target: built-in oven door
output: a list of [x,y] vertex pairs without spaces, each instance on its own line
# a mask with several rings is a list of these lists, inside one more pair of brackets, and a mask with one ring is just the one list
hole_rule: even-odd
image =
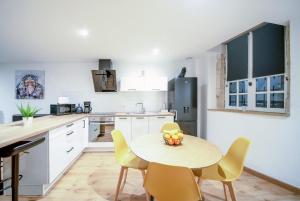
[[111,133],[114,129],[115,126],[114,117],[92,117],[90,118],[89,135],[89,142],[110,142],[114,141],[112,139]]

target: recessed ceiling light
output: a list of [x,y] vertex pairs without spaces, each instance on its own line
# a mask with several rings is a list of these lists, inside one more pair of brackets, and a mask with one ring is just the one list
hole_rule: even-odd
[[82,29],[78,30],[78,35],[84,38],[88,37],[89,34],[89,30],[85,29]]
[[154,48],[153,50],[153,54],[156,55],[161,51],[157,48]]

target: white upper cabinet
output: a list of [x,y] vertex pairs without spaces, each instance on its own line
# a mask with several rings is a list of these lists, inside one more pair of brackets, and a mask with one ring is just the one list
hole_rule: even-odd
[[167,77],[158,77],[152,76],[154,77],[122,77],[120,83],[120,91],[167,91],[167,86],[168,80],[167,82]]
[[148,91],[167,91],[167,86],[168,82],[167,77],[145,77],[145,90]]
[[145,83],[143,78],[141,77],[123,77],[121,78],[120,87],[120,91],[143,91],[145,87]]

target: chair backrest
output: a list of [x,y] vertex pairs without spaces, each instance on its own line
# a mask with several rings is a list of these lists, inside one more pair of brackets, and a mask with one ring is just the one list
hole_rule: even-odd
[[111,133],[113,139],[115,154],[116,159],[120,164],[124,155],[125,156],[130,150],[122,133],[120,130],[113,130]]
[[146,175],[144,182],[144,186],[147,192],[155,198],[160,201],[197,201],[201,200],[201,194],[192,171],[188,168],[183,167],[169,166],[156,163],[149,163]]
[[175,122],[167,122],[169,123],[165,123],[161,128],[161,132],[164,130],[176,130],[174,129],[180,130],[180,126]]
[[227,168],[231,173],[236,178],[240,176],[243,170],[244,164],[249,147],[251,143],[251,141],[246,138],[242,137],[237,138],[230,147],[228,151],[223,160],[223,163],[226,164]]

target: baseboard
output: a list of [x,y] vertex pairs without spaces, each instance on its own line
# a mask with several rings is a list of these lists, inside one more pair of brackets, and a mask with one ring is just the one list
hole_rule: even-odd
[[298,195],[300,195],[300,188],[297,187],[286,183],[271,177],[257,171],[247,167],[244,167],[244,171],[250,174],[260,178],[276,185],[286,189]]

